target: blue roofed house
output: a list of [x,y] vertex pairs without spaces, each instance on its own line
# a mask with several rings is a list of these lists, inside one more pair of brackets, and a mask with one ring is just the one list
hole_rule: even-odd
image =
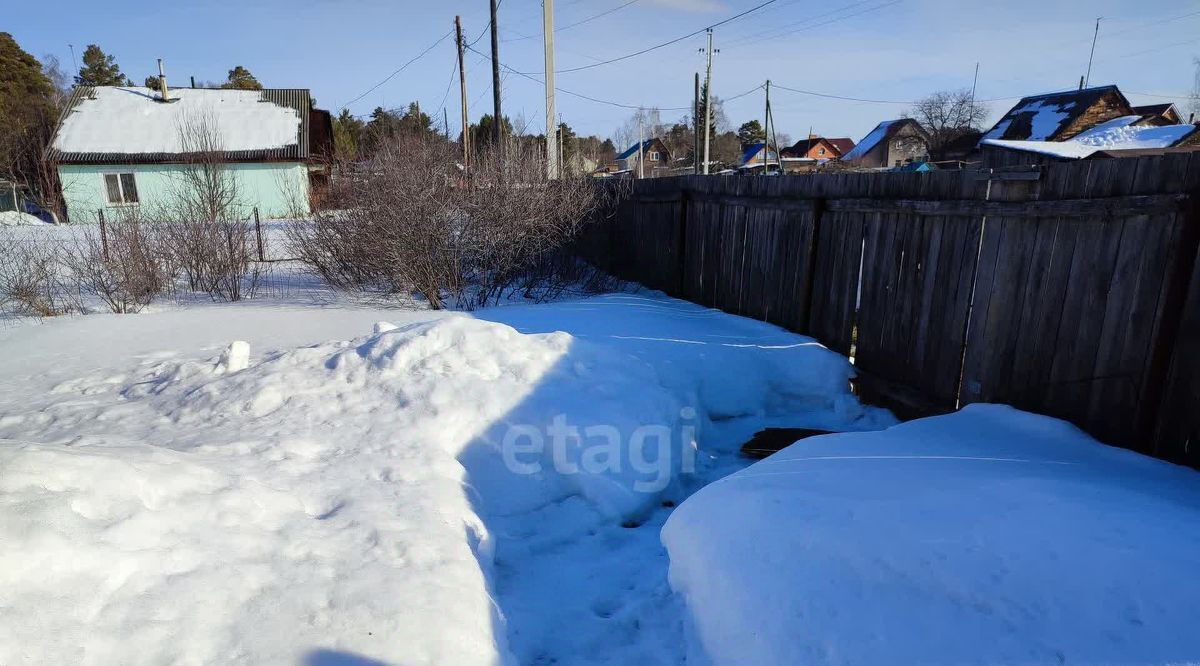
[[322,182],[332,136],[328,112],[313,109],[308,89],[250,90],[79,86],[68,100],[45,159],[57,168],[68,218],[73,222],[95,222],[98,212],[138,207],[144,211],[168,204],[178,192],[187,170],[196,168],[198,154],[219,164],[237,186],[239,213],[248,217],[256,207],[262,217],[281,217],[308,210],[312,184]]
[[769,149],[764,141],[745,145],[739,164],[739,169],[745,171],[758,171],[776,169],[780,158],[779,151],[773,146]]
[[880,123],[850,151],[842,156],[841,160],[865,168],[890,168],[899,167],[909,163],[927,161],[929,152],[929,137],[926,131],[916,120],[909,118],[901,118]]
[[669,174],[671,167],[671,155],[664,142],[658,138],[651,138],[635,143],[616,157],[618,173],[627,173],[635,177],[655,177]]

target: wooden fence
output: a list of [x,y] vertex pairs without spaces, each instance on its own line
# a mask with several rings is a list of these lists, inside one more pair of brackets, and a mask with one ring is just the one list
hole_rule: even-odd
[[616,275],[694,302],[766,321],[809,335],[855,360],[862,396],[910,415],[945,412],[972,401],[1001,402],[1072,421],[1101,440],[1200,468],[1200,266],[1196,260],[1200,231],[1200,152],[1159,156],[1054,164],[1021,171],[836,174],[765,178],[688,177],[634,181],[631,192],[589,227],[580,245],[583,255]]

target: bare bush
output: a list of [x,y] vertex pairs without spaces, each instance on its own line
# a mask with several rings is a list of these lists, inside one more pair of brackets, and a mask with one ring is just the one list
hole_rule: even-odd
[[186,119],[178,129],[186,160],[184,167],[174,174],[170,194],[155,215],[166,222],[162,230],[162,238],[170,254],[172,264],[178,268],[191,290],[208,294],[214,299],[236,301],[254,295],[260,279],[253,224],[247,220],[250,211],[243,201],[235,174],[229,169],[227,157],[221,146],[220,133],[213,119],[206,116],[194,116]]
[[79,309],[80,304],[78,291],[66,269],[62,249],[50,239],[34,237],[6,227],[0,227],[0,310],[18,316],[50,317],[68,313]]
[[454,161],[454,153],[449,143],[431,137],[407,135],[380,146],[362,172],[341,181],[339,197],[350,205],[344,210],[318,213],[311,224],[293,226],[288,231],[293,254],[312,267],[331,285],[345,289],[370,289],[392,294],[418,292],[435,308],[444,308],[444,297],[462,292],[459,226],[463,216],[458,204],[461,174]]
[[142,219],[137,209],[127,209],[103,226],[89,227],[83,231],[74,248],[66,251],[65,260],[80,291],[101,301],[114,313],[135,313],[150,303],[153,298],[165,292],[171,283],[170,267],[164,251],[154,233],[151,225]]
[[374,289],[393,294],[419,293],[436,309],[453,303],[470,310],[516,294],[539,301],[553,297],[585,273],[568,248],[598,199],[597,189],[583,179],[546,180],[544,161],[535,147],[509,140],[502,149],[483,150],[468,175],[455,162],[454,146],[434,136],[407,136],[380,147],[363,172],[343,181],[338,196],[349,204],[347,210],[317,215],[312,223],[289,228],[291,251],[333,285],[344,289]]

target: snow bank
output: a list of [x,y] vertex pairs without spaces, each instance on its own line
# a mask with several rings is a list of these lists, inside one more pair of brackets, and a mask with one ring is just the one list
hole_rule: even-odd
[[[0,360],[0,511],[0,663],[293,663],[307,659],[374,659],[407,664],[511,664],[506,615],[494,599],[495,524],[518,535],[546,527],[562,536],[588,531],[592,514],[609,525],[639,519],[677,488],[696,434],[729,415],[810,411],[853,429],[888,421],[887,414],[859,407],[847,390],[848,362],[808,340],[773,327],[664,298],[615,296],[546,306],[499,308],[479,313],[498,322],[451,315],[425,321],[379,321],[383,313],[217,307],[125,317],[97,315],[0,332],[9,354]],[[350,326],[368,336],[295,348]],[[552,430],[560,421],[567,432],[557,450]],[[616,446],[604,450],[605,432],[615,433]],[[207,359],[183,346],[207,346]]]
[[1096,126],[1066,141],[1013,140],[985,139],[983,144],[1056,156],[1071,159],[1082,159],[1103,150],[1148,149],[1172,147],[1196,131],[1197,127],[1191,124],[1158,126],[1133,126],[1129,124],[1131,118],[1136,121],[1140,116],[1125,116]]
[[923,663],[1139,663],[1188,662],[1200,660],[1200,638],[1191,628],[1191,612],[1200,592],[1200,484],[1194,471],[1100,444],[1063,422],[1000,406],[974,405],[956,414],[910,422],[881,432],[834,435],[806,440],[700,491],[678,508],[662,530],[671,557],[671,583],[688,605],[692,653],[689,662],[720,664]]
[[37,217],[20,211],[0,211],[0,226],[37,225],[46,225],[44,221]]
[[301,119],[295,110],[266,101],[260,91],[245,90],[176,88],[170,91],[173,103],[161,103],[155,90],[142,87],[96,87],[92,97],[83,100],[67,114],[53,144],[54,149],[65,152],[137,154],[148,153],[181,153],[187,150],[181,130],[190,123],[203,122],[218,133],[220,149],[227,151],[245,151],[275,149],[297,144]]

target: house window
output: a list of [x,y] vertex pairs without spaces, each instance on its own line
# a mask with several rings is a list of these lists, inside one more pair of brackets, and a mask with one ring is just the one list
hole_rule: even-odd
[[659,161],[659,153],[660,152],[656,151],[649,152],[649,157],[650,161],[655,162]]
[[823,148],[819,148],[819,155],[823,155],[822,156],[826,154],[826,150],[822,147]]
[[120,173],[103,175],[108,203],[112,205],[128,205],[137,204],[139,200],[134,173]]

